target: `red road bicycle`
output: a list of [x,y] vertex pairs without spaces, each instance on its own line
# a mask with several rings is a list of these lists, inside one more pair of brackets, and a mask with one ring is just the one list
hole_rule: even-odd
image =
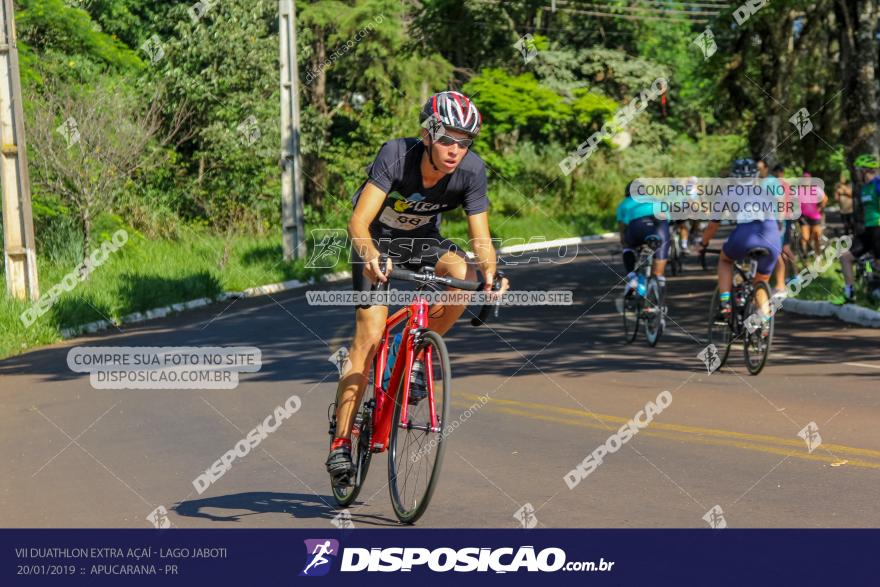
[[[425,512],[438,482],[444,453],[451,398],[451,370],[447,348],[441,336],[427,328],[430,303],[419,295],[414,303],[397,311],[387,319],[385,331],[368,377],[368,383],[358,408],[352,430],[352,458],[355,469],[348,485],[331,485],[336,504],[345,507],[351,505],[358,496],[367,475],[373,453],[388,451],[388,484],[395,514],[401,522],[412,524]],[[430,286],[449,286],[463,290],[476,291],[484,288],[484,282],[464,280],[435,275],[433,267],[424,267],[418,272],[394,268],[383,288],[387,290],[391,279],[416,282],[418,293]],[[414,404],[410,403],[410,386],[413,363],[422,350],[427,397]],[[405,321],[403,335],[387,387],[383,390],[382,383],[393,329]],[[474,326],[482,324],[493,310],[497,317],[497,304],[483,306],[478,317],[471,320]],[[336,437],[335,403],[330,405],[330,437]],[[494,290],[499,289],[503,274],[498,272]],[[384,257],[379,264],[386,265]]]

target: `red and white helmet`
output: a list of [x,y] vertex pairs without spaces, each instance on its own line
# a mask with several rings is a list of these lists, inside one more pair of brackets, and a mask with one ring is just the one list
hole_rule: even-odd
[[463,94],[455,91],[445,91],[433,95],[424,105],[420,114],[420,124],[433,116],[437,118],[442,124],[446,128],[466,133],[475,137],[480,131],[482,122],[480,114],[475,104]]

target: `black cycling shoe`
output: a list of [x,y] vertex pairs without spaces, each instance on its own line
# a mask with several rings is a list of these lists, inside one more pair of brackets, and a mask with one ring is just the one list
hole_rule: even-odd
[[427,397],[427,388],[424,370],[424,365],[420,360],[413,363],[408,402],[411,405],[416,405],[421,401]]
[[344,446],[330,451],[329,455],[325,464],[326,468],[332,479],[333,485],[346,485],[350,484],[350,479],[354,469],[352,460],[350,447]]
[[732,314],[732,303],[729,301],[725,302],[721,302],[716,317],[716,321],[723,322],[727,322],[730,318]]

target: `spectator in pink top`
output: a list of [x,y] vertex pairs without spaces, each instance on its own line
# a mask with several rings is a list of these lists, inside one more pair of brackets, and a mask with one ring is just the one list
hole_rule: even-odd
[[[821,191],[821,200],[817,202],[800,201],[801,217],[800,216],[801,230],[801,248],[805,251],[811,250],[817,257],[820,253],[820,242],[823,230],[822,221],[824,208],[828,201],[827,195]],[[812,175],[808,172],[804,172],[802,176],[809,179]]]

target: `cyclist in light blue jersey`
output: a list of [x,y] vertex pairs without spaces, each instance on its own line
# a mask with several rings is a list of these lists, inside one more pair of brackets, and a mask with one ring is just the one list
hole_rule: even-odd
[[636,263],[637,259],[635,251],[644,243],[649,235],[654,235],[661,239],[661,245],[655,252],[652,265],[652,273],[657,279],[660,288],[661,300],[665,300],[665,287],[666,283],[664,274],[670,245],[669,224],[666,219],[659,219],[654,216],[654,205],[650,202],[637,202],[629,193],[634,182],[630,182],[627,186],[624,199],[619,205],[616,212],[616,217],[619,224],[620,240],[623,250],[623,262],[627,275],[624,293],[637,287]]

